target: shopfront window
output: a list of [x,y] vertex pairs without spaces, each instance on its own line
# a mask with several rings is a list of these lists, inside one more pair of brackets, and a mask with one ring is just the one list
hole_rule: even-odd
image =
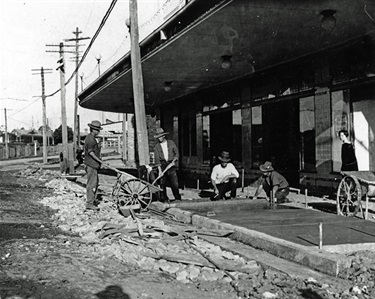
[[196,125],[196,118],[193,116],[187,118],[183,118],[182,123],[182,155],[185,156],[196,156],[197,154],[197,146]]
[[203,163],[205,164],[209,164],[211,155],[210,152],[210,126],[209,115],[205,115],[204,117],[203,115],[203,125],[202,138],[203,158]]
[[338,132],[343,129],[347,130],[350,134],[351,130],[349,123],[349,119],[350,111],[349,102],[345,100],[345,95],[344,91],[337,91],[332,93],[331,97],[332,109],[332,122],[333,120],[332,129],[332,150],[333,172],[339,172],[341,168],[341,149],[342,143],[338,136]]
[[257,107],[252,107],[252,112],[251,116],[252,120],[252,132],[251,136],[252,152],[252,165],[254,168],[258,168],[261,164],[263,160],[263,154],[262,156],[263,148],[263,134],[262,129],[263,131],[262,124],[262,106],[255,106]]
[[300,163],[301,163],[300,168],[308,171],[315,170],[316,165],[315,150],[315,111],[314,98],[312,95],[311,97],[302,98],[301,97],[299,107],[300,105],[300,158],[301,156]]
[[209,115],[210,119],[209,120],[210,153],[213,165],[214,164],[218,163],[217,157],[221,154],[222,151],[228,151],[230,154],[232,162],[242,162],[242,141],[241,122],[242,124],[241,115],[241,109],[236,109],[234,110],[220,111]]

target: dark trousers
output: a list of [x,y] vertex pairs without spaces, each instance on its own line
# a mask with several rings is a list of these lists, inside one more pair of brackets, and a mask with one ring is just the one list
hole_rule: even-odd
[[217,200],[222,199],[225,197],[225,192],[226,194],[229,190],[231,198],[235,198],[236,196],[237,184],[237,180],[236,178],[232,178],[226,183],[218,184],[216,185],[219,191],[219,193],[214,195],[213,200]]
[[99,180],[98,179],[98,170],[93,168],[89,166],[86,166],[87,177],[86,194],[86,204],[94,204],[96,198],[96,194],[97,194]]
[[[160,180],[160,185],[163,191],[162,192],[161,201],[166,201],[170,198],[168,198],[166,189],[167,187],[167,183],[169,182],[173,195],[176,200],[180,200],[181,198],[181,194],[180,196],[179,189],[178,180],[176,168],[175,165],[168,170],[167,171]],[[164,170],[168,164],[169,163],[162,163],[162,170]]]
[[[155,186],[159,186],[160,185],[160,181],[157,181],[154,183],[155,179],[158,177],[157,171],[158,173],[157,169],[153,169],[149,172],[147,181],[152,184],[153,184],[153,182]],[[155,201],[162,201],[160,192],[159,191],[152,194],[152,200]]]
[[[282,203],[286,201],[286,198],[289,193],[289,187],[285,187],[287,188],[278,189],[274,195],[272,196],[278,201],[276,202]],[[263,186],[263,188],[268,197],[270,198],[270,194],[272,189],[267,183],[264,183]]]

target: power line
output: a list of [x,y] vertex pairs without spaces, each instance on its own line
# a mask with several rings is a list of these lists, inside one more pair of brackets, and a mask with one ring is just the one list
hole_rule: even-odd
[[92,4],[90,13],[88,19],[84,28],[84,32],[86,30],[89,22],[91,18],[94,6],[96,1],[95,0]]
[[8,119],[21,123],[26,125],[31,126],[31,125],[32,124],[28,123],[21,121],[15,119],[8,116]]
[[32,102],[26,106],[17,111],[10,115],[8,117],[12,116],[24,110],[33,104],[39,99],[42,97],[39,97],[39,98]]
[[8,100],[6,99],[10,100],[23,101],[29,101],[25,99],[14,98],[8,97],[3,97],[5,98],[0,98],[2,100]]
[[[82,57],[76,68],[73,72],[69,79],[66,81],[65,85],[69,84],[69,83],[73,78],[76,73],[77,73],[79,68],[85,59],[91,48],[97,37],[104,26],[117,1],[118,0],[112,0],[111,4],[102,20],[100,25],[99,26],[99,27],[95,33],[94,36],[90,42],[89,46],[88,47]],[[51,94],[46,96],[46,97],[50,97],[53,96],[58,93],[61,89],[58,89],[58,90]]]

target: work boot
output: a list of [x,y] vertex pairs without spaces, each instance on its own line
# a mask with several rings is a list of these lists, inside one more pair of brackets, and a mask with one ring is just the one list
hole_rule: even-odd
[[86,210],[91,210],[98,211],[99,209],[99,207],[98,207],[93,204],[87,204],[86,206]]

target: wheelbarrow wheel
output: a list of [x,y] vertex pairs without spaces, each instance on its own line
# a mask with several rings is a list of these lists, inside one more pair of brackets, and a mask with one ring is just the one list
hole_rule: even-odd
[[362,212],[361,200],[362,196],[362,191],[361,186],[359,182],[355,177],[351,176],[345,176],[341,181],[338,188],[337,197],[337,214],[340,215],[352,217],[355,217],[360,210]]
[[150,191],[149,186],[143,181],[139,179],[135,178],[134,179],[124,180],[126,181],[119,182],[119,186],[118,190],[115,195],[117,198],[117,204],[120,209],[131,209],[136,210],[140,209],[143,210],[147,209],[150,204],[152,200],[152,195]]

